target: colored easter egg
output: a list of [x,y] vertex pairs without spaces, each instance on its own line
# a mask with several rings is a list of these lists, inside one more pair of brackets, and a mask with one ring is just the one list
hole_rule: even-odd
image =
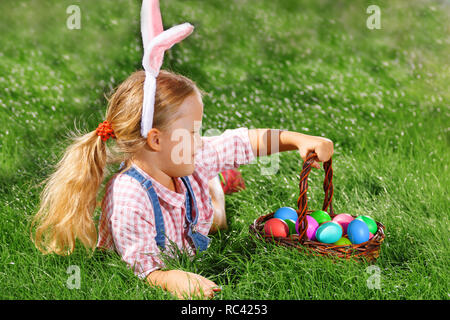
[[320,210],[316,210],[318,211],[315,211],[310,214],[319,224],[319,225],[325,222],[330,221],[331,221],[331,218],[327,212]]
[[356,219],[354,219],[348,226],[347,231],[348,237],[352,244],[359,244],[365,242],[369,240],[369,229],[367,225],[367,224],[360,220]]
[[342,236],[343,231],[341,226],[338,223],[334,222],[327,222],[322,225],[320,225],[316,232],[316,236],[317,240],[323,243],[333,243],[339,240]]
[[363,216],[358,216],[356,219],[360,220],[366,223],[368,227],[370,232],[373,234],[375,234],[376,233],[378,228],[376,223],[374,219],[369,216],[361,215]]
[[341,237],[341,238],[333,244],[338,245],[350,245],[352,244],[350,240],[349,239],[345,237]]
[[294,234],[298,233],[296,231],[296,222],[294,220],[290,219],[285,219],[284,221],[288,226],[289,230],[289,234]]
[[287,237],[289,233],[289,228],[287,224],[283,220],[276,218],[272,218],[267,221],[264,226],[264,230],[265,234],[271,235],[275,237]]
[[349,223],[355,219],[349,214],[343,213],[335,216],[332,220],[334,222],[336,222],[340,224],[343,229],[343,234],[347,234],[347,228]]
[[296,221],[298,217],[298,215],[296,211],[292,208],[288,207],[282,207],[275,211],[273,218],[278,218],[282,220],[290,219]]
[[370,232],[369,233],[369,240],[371,240],[372,239],[374,235]]
[[[307,215],[306,218],[308,223],[308,227],[306,233],[308,239],[314,241],[316,240],[316,232],[319,226],[318,222],[313,218],[309,215]],[[299,219],[297,219],[296,224],[296,230],[299,235]]]

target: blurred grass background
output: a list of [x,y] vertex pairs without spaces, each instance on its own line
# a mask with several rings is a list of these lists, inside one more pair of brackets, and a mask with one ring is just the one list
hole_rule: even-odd
[[[370,215],[386,226],[387,236],[376,264],[380,271],[381,289],[368,289],[368,265],[345,261],[334,263],[329,259],[310,257],[287,249],[264,245],[250,239],[247,227],[255,218],[284,206],[296,206],[301,160],[297,152],[278,153],[241,168],[248,189],[225,197],[230,229],[216,235],[209,251],[193,260],[183,257],[167,262],[173,266],[202,274],[224,287],[217,299],[449,299],[449,165],[450,154],[449,109],[450,1],[315,1],[293,0],[269,1],[167,0],[160,3],[165,28],[187,21],[196,26],[193,34],[166,53],[163,68],[173,70],[189,77],[211,95],[205,97],[203,128],[278,128],[331,138],[336,146],[333,161],[335,191],[333,200],[335,211]],[[142,49],[139,25],[140,1],[123,0],[109,1],[1,0],[0,5],[0,215],[0,297],[4,299],[173,299],[170,295],[138,280],[115,253],[90,257],[80,248],[70,257],[43,256],[34,247],[28,236],[29,220],[39,206],[40,182],[48,176],[66,148],[66,130],[93,131],[104,118],[107,95],[132,72],[141,68]],[[323,171],[312,170],[308,192],[310,208],[321,208]],[[371,30],[366,27],[367,6],[377,4],[381,10],[381,30]],[[81,30],[68,30],[66,8],[74,4],[81,8]],[[78,265],[81,271],[81,288],[70,290],[66,285],[69,265]],[[279,161],[279,171],[274,175],[261,174],[270,161]]]

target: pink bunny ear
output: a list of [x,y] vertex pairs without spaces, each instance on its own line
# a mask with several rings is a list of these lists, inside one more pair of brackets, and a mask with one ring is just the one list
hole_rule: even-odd
[[149,130],[152,128],[152,124],[154,111],[154,104],[156,88],[156,80],[163,62],[164,52],[169,49],[175,44],[181,41],[192,33],[194,28],[191,24],[185,23],[175,26],[163,32],[163,28],[159,5],[159,0],[143,0],[141,11],[141,30],[144,47],[144,54],[142,62],[146,75],[144,86],[144,96],[141,123],[141,135],[146,138]]
[[143,62],[144,69],[148,71],[154,71],[157,75],[163,62],[164,52],[169,49],[175,44],[183,40],[193,32],[194,27],[189,23],[185,23],[173,27],[161,33],[150,41],[144,53]]
[[159,4],[159,0],[149,0],[151,1],[144,0],[142,4],[141,11],[141,31],[144,49],[148,45],[151,40],[162,32],[163,32],[163,26],[162,21]]

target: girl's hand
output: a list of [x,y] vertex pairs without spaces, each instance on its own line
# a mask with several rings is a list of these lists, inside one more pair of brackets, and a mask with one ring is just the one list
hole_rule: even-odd
[[170,270],[168,271],[154,270],[147,278],[150,284],[160,286],[164,289],[175,295],[181,299],[189,299],[193,297],[199,297],[212,298],[215,292],[221,291],[221,289],[213,282],[204,277],[197,274],[180,270]]
[[[305,162],[307,155],[311,152],[317,153],[317,158],[319,162],[325,162],[330,159],[334,152],[333,142],[329,139],[321,137],[315,136],[311,136],[302,134],[300,140],[299,138],[297,142],[297,146],[301,157]],[[312,166],[320,170],[320,164],[315,160],[312,165]]]

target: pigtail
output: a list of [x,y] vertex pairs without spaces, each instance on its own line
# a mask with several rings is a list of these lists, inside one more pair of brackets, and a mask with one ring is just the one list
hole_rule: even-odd
[[[62,158],[56,166],[54,173],[45,181],[46,185],[40,195],[40,207],[31,224],[31,237],[36,247],[45,254],[54,253],[61,255],[68,255],[74,251],[76,238],[87,248],[94,250],[96,245],[97,237],[97,232],[93,217],[97,202],[96,201],[98,190],[103,180],[107,159],[106,142],[94,131],[83,135],[73,134],[71,138],[72,142],[66,150]],[[32,231],[35,227],[34,236]]]

